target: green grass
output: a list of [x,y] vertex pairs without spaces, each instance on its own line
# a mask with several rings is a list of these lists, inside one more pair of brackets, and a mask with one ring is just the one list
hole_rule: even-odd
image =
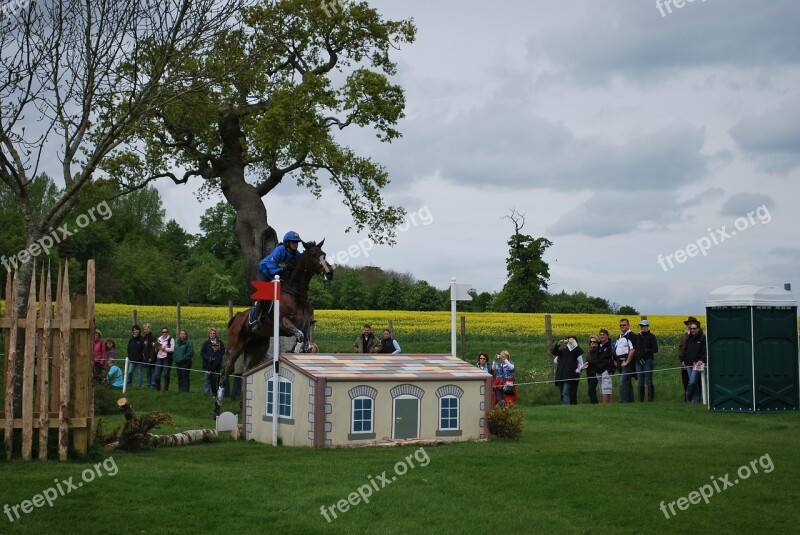
[[[220,443],[161,449],[138,454],[113,453],[116,476],[105,475],[12,522],[0,512],[0,533],[178,533],[250,530],[272,533],[507,533],[778,532],[796,532],[800,490],[800,413],[753,415],[710,413],[702,407],[660,400],[654,404],[553,406],[525,407],[527,428],[519,442],[497,441],[428,446],[320,450],[272,446],[223,438]],[[0,463],[0,506],[17,504],[68,478],[80,481],[82,472],[103,457],[66,462]],[[128,396],[137,412],[161,409],[173,415],[179,430],[211,426],[211,398],[198,393],[134,391]],[[775,469],[769,474],[760,472],[684,511],[667,520],[659,508],[661,501],[672,502],[725,475],[733,482],[739,467],[768,454]],[[331,506],[384,472],[391,478],[395,464],[417,453],[416,467],[372,495],[369,503],[360,503],[328,523],[320,513],[320,506]],[[104,418],[107,429],[123,420],[118,414]]]

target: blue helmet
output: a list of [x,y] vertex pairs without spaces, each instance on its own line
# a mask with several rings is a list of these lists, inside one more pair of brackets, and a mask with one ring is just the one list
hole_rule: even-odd
[[283,243],[290,242],[300,242],[302,241],[298,233],[294,231],[289,231],[284,235],[283,239]]

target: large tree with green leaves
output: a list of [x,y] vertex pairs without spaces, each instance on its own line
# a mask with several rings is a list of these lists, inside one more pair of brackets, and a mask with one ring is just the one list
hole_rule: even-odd
[[539,312],[546,297],[549,278],[549,267],[543,256],[547,248],[553,243],[542,237],[535,239],[531,236],[520,233],[525,223],[525,216],[513,208],[511,215],[505,217],[511,220],[515,228],[514,233],[508,241],[509,249],[509,256],[507,260],[507,267],[508,279],[502,290],[498,293],[493,303],[493,309],[497,311],[520,312]]
[[[328,14],[318,0],[274,0],[261,2],[242,11],[241,25],[218,36],[209,48],[199,49],[191,61],[174,61],[169,68],[183,80],[172,88],[176,96],[152,115],[138,134],[142,146],[119,152],[113,171],[128,188],[138,188],[143,182],[167,177],[178,183],[202,179],[204,195],[220,192],[236,211],[235,231],[245,262],[246,280],[254,280],[259,260],[277,243],[277,233],[269,224],[263,198],[289,179],[318,198],[330,185],[352,213],[354,229],[370,228],[373,241],[392,243],[394,230],[404,214],[402,208],[386,205],[380,193],[389,180],[383,167],[338,141],[336,133],[350,127],[371,128],[381,141],[389,142],[400,135],[396,127],[405,110],[404,90],[389,80],[397,69],[389,54],[397,47],[414,40],[415,28],[411,22],[385,20],[365,2],[343,2],[339,11]],[[292,221],[281,221],[282,232],[292,225]],[[230,74],[221,78],[217,74],[226,68]]]

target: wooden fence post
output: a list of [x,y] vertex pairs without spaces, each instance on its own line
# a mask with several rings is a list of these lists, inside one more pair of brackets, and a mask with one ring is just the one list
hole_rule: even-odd
[[5,393],[5,443],[7,460],[11,460],[13,449],[13,440],[14,418],[13,390],[15,378],[15,366],[17,338],[17,323],[18,319],[17,302],[17,294],[19,282],[18,277],[18,271],[13,274],[13,282],[10,289],[10,300],[7,292],[7,307],[6,314],[10,321],[10,327],[7,345],[5,370],[6,376]]
[[181,327],[181,306],[179,302],[178,301],[176,310],[177,324],[175,332],[176,337]]
[[232,300],[229,300],[228,303],[229,321],[233,318],[233,304]]
[[25,336],[23,362],[22,403],[22,457],[24,461],[30,461],[32,457],[33,406],[34,382],[33,372],[36,347],[36,268],[34,260],[31,277],[27,306],[27,311],[25,323]]
[[41,332],[39,350],[38,380],[39,406],[39,460],[47,460],[47,448],[49,428],[50,423],[48,394],[50,389],[50,352],[52,335],[51,331],[52,309],[51,275],[48,267],[44,300],[40,302],[40,308],[43,321],[43,326]]
[[133,309],[132,316],[132,321],[133,321],[132,325],[138,325],[138,314],[137,309]]
[[70,344],[71,312],[71,305],[69,291],[68,264],[65,264],[62,285],[62,292],[59,305],[60,340],[59,355],[60,365],[59,388],[59,426],[58,453],[60,461],[66,461],[68,453],[69,417],[70,371],[70,362],[69,358]]

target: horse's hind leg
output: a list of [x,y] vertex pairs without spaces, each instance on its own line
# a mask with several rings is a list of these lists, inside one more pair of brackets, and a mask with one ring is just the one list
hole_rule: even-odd
[[216,394],[214,414],[215,417],[219,416],[221,408],[222,400],[224,399],[225,391],[225,385],[227,385],[228,378],[233,372],[236,361],[242,352],[241,350],[231,349],[228,354],[228,358],[224,367],[221,373],[218,388]]

